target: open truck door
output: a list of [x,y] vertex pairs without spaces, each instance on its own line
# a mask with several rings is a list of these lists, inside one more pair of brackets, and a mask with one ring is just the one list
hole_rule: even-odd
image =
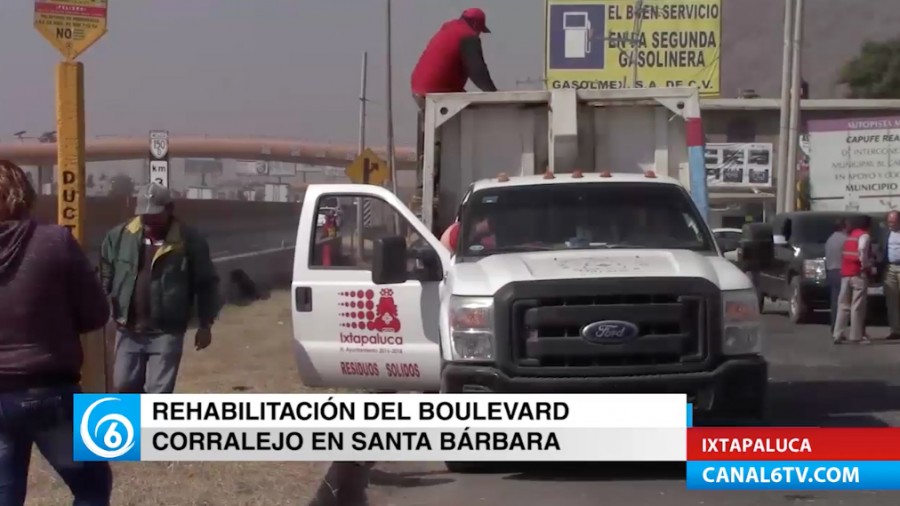
[[[450,253],[394,194],[383,188],[372,185],[310,185],[306,193],[299,223],[292,282],[292,317],[295,355],[301,378],[307,386],[406,391],[438,391],[440,387],[441,357],[439,326],[440,299],[439,288],[450,261]],[[327,211],[326,204],[336,200],[343,206],[362,206],[365,212],[348,214],[363,217],[361,224],[348,217],[339,229],[317,227],[318,215]]]

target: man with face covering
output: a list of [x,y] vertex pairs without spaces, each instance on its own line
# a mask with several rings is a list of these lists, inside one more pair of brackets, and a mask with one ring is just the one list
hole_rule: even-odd
[[211,345],[211,328],[219,309],[218,280],[206,239],[198,232],[175,218],[173,201],[168,189],[160,185],[152,184],[138,194],[135,219],[114,228],[107,234],[101,249],[101,280],[110,299],[113,316],[119,328],[116,344],[113,380],[117,391],[131,393],[173,393],[182,355],[183,339],[195,307],[199,327],[195,335],[195,348],[200,351]]

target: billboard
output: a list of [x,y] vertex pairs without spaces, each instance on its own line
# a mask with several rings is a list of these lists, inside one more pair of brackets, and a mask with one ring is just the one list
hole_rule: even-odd
[[810,150],[809,174],[810,180],[810,199],[813,210],[839,210],[877,212],[900,208],[900,116],[893,117],[814,120],[808,122]]
[[235,170],[238,176],[262,176],[267,175],[268,168],[265,161],[245,160],[235,160]]
[[267,163],[269,176],[278,177],[294,177],[297,173],[297,164],[277,161],[269,161]]
[[283,177],[292,177],[297,175],[297,164],[284,162],[272,161],[250,160],[235,160],[236,174],[243,176],[260,176]]
[[210,158],[186,158],[184,168],[186,174],[221,174],[223,171],[223,165],[221,160]]
[[773,179],[773,145],[769,143],[708,143],[705,148],[707,183],[708,188],[750,188],[754,187],[763,188],[771,187]]
[[[697,87],[702,96],[717,96],[720,90],[719,69],[721,38],[721,0],[644,0],[642,9],[637,10],[635,0],[546,0],[545,63],[548,88],[605,89],[669,87],[684,86]],[[637,62],[637,80],[635,74],[633,60]],[[636,30],[639,19],[640,29]]]

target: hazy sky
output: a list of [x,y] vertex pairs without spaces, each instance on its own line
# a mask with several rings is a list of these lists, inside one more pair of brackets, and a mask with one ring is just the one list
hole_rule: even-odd
[[[165,128],[176,134],[243,135],[273,136],[355,144],[357,138],[360,60],[363,51],[369,51],[369,143],[384,145],[385,59],[385,0],[109,0],[109,32],[80,58],[85,64],[87,126],[89,136],[113,135],[146,136],[148,129]],[[486,56],[499,88],[515,89],[517,80],[541,77],[544,0],[393,0],[394,95],[395,122],[398,146],[413,144],[415,113],[409,93],[409,74],[427,40],[443,21],[458,16],[464,8],[476,5],[485,9],[492,34],[484,36]],[[54,65],[60,58],[55,49],[34,30],[32,0],[0,0],[0,141],[8,141],[18,129],[34,134],[54,129]]]

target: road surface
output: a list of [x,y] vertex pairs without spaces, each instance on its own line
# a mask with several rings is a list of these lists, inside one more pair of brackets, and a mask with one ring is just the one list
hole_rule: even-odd
[[[609,464],[603,465],[549,465],[507,469],[493,474],[463,475],[448,473],[442,463],[381,463],[372,471],[368,495],[371,506],[524,506],[552,504],[563,506],[764,506],[784,505],[839,506],[891,506],[900,503],[900,492],[692,492],[684,489],[684,465]],[[875,343],[869,346],[833,346],[824,325],[792,326],[783,314],[768,314],[765,318],[769,337],[766,353],[771,363],[771,410],[777,425],[870,426],[900,426],[900,344]],[[271,506],[306,503],[324,478],[329,463],[153,463],[117,463],[114,504],[148,505],[165,504],[264,504]],[[182,392],[303,392],[291,356],[290,293],[276,290],[270,299],[244,307],[227,307],[215,329],[214,347],[197,353],[188,342],[178,390]],[[67,489],[38,457],[32,470],[29,505],[54,506],[71,501]],[[872,338],[883,336],[885,328],[871,328]]]
[[[479,475],[459,475],[448,473],[441,463],[384,463],[373,470],[369,492],[371,504],[389,506],[523,505],[560,504],[567,506],[691,506],[695,505],[740,506],[795,504],[822,506],[850,505],[855,506],[900,504],[900,492],[705,492],[684,490],[684,465],[651,465],[631,464],[534,466]],[[870,346],[832,345],[825,325],[792,326],[784,315],[770,313],[765,318],[768,334],[766,354],[771,364],[771,408],[774,425],[837,426],[900,426],[900,343],[875,342]],[[875,327],[869,331],[873,339],[883,336],[887,329]]]

